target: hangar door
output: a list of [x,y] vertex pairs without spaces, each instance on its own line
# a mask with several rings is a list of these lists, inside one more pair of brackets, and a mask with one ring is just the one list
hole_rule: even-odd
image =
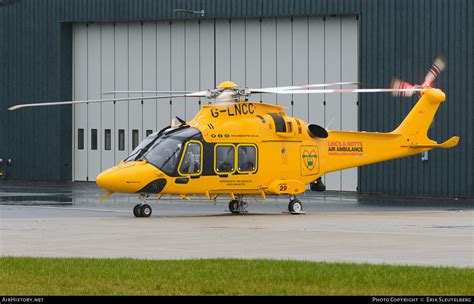
[[[344,81],[358,81],[358,23],[356,17],[299,17],[293,18],[229,19],[124,23],[111,23],[75,24],[73,28],[73,95],[74,100],[140,96],[132,94],[105,95],[104,92],[116,90],[203,90],[216,87],[221,81],[230,80],[247,87],[264,87]],[[95,104],[82,104],[74,106],[73,122],[74,180],[93,181],[99,172],[123,160],[143,138],[169,124],[172,118],[178,116],[189,120],[195,115],[204,100],[179,98],[171,100],[151,100]],[[314,95],[305,96],[254,96],[254,100],[286,106],[288,114],[334,129],[357,130],[357,96],[353,94]],[[357,184],[357,169],[349,169],[344,171],[327,174],[325,180],[328,189],[355,191]]]

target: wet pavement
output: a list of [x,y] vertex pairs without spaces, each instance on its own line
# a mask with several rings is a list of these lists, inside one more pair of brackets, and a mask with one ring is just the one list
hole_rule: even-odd
[[[57,183],[34,183],[4,182],[0,185],[0,218],[16,218],[41,216],[48,217],[129,216],[134,205],[141,203],[137,195],[121,194],[114,194],[104,202],[99,202],[101,198],[106,192],[91,182]],[[371,195],[348,192],[337,192],[333,191],[317,192],[306,191],[306,193],[297,197],[303,202],[306,213],[328,212],[414,211],[441,210],[451,211],[474,210],[474,199],[402,197],[383,195]],[[216,201],[208,201],[198,197],[194,200],[188,201],[175,197],[164,196],[160,201],[151,198],[146,202],[153,207],[153,216],[186,216],[228,213],[228,204],[229,198],[224,196]],[[263,201],[259,198],[247,197],[248,212],[258,214],[271,214],[287,212],[288,197],[271,198]]]
[[105,193],[93,183],[34,183],[0,182],[0,255],[107,257],[130,257],[159,259],[227,257],[293,259],[429,265],[474,266],[474,199],[436,198],[413,198],[333,192],[308,192],[298,197],[304,204],[305,215],[288,215],[287,210],[288,198],[271,198],[265,201],[248,199],[248,215],[231,215],[227,208],[228,198],[213,202],[200,200],[186,201],[175,198],[147,201],[153,208],[152,218],[134,218],[131,212],[134,205],[140,202],[136,195],[115,194],[100,204],[99,200]]

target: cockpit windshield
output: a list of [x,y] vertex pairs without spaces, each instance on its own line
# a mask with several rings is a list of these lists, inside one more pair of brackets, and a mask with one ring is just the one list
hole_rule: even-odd
[[196,128],[184,127],[180,127],[173,129],[167,129],[167,131],[155,133],[143,140],[126,160],[145,160],[159,169],[168,174],[172,174],[177,168],[185,142],[195,137],[199,132]]
[[144,139],[132,152],[125,160],[125,161],[129,161],[138,160],[143,153],[146,149],[156,138],[158,134],[158,132],[155,132]]
[[155,143],[144,156],[147,161],[167,173],[172,173],[177,166],[179,161],[180,154],[183,144],[183,140],[176,138],[170,137],[168,138],[158,139]]

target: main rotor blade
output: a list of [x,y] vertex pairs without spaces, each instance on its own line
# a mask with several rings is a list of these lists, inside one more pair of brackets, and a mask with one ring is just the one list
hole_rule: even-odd
[[251,93],[269,93],[277,91],[297,90],[312,89],[310,88],[325,87],[343,85],[356,85],[359,83],[357,82],[335,82],[337,83],[317,84],[311,84],[295,86],[273,87],[263,88],[249,89]]
[[181,97],[205,97],[205,95],[199,95],[196,93],[203,93],[201,92],[196,92],[191,94],[175,95],[161,96],[163,95],[157,96],[133,97],[127,98],[118,98],[106,99],[86,100],[70,101],[48,102],[39,103],[23,104],[12,106],[7,110],[13,111],[22,108],[31,107],[50,106],[75,104],[94,103],[108,102],[119,101],[132,101],[136,100],[155,99],[165,99]]
[[137,94],[144,93],[151,93],[162,94],[160,93],[167,94],[183,94],[192,93],[195,91],[145,91],[141,90],[143,91],[111,91],[103,92],[102,94],[106,95],[113,94],[126,94],[139,93]]
[[185,97],[202,97],[211,98],[207,96],[209,95],[209,91],[195,91],[197,92],[193,92],[186,94],[185,93]]
[[332,89],[310,90],[291,90],[287,91],[267,92],[264,93],[283,94],[317,94],[340,93],[368,93],[391,92],[409,92],[422,91],[429,90],[426,88],[412,88],[408,89]]

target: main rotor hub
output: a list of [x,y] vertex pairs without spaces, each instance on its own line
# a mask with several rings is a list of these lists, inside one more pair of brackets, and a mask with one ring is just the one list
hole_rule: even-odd
[[229,90],[237,88],[238,86],[237,84],[231,81],[224,81],[219,84],[217,88],[225,90]]

